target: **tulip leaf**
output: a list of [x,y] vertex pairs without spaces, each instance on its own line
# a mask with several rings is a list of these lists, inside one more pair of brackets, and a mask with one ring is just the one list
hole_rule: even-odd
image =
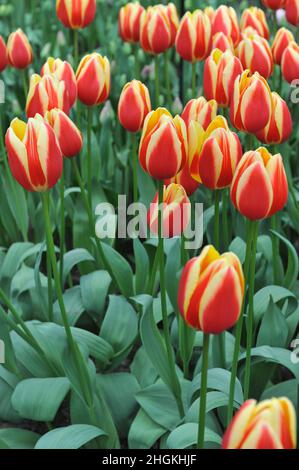
[[141,408],[137,414],[130,428],[128,436],[128,444],[130,449],[151,449],[158,439],[167,432],[167,429],[157,423],[147,415],[147,413]]
[[292,243],[287,239],[277,232],[272,230],[272,233],[282,241],[286,245],[288,252],[288,258],[287,269],[285,274],[285,278],[283,282],[284,287],[291,290],[298,277],[299,269],[299,264],[298,255],[296,250]]
[[137,295],[142,293],[146,291],[147,281],[148,283],[149,269],[149,258],[146,250],[144,246],[138,238],[135,238],[133,242],[135,261],[135,290]]
[[35,449],[78,449],[94,439],[105,435],[103,430],[97,427],[91,425],[83,424],[75,424],[68,426],[55,429],[47,433],[40,438],[35,445]]
[[36,443],[40,437],[40,435],[34,432],[28,430],[17,428],[5,428],[0,430],[0,449],[32,449],[35,447]]
[[107,261],[109,264],[110,268],[113,273],[115,277],[122,294],[129,297],[134,295],[133,273],[130,265],[127,260],[108,244],[102,242],[102,247]]
[[[167,447],[170,449],[184,449],[189,448],[196,445],[197,443],[198,423],[185,423],[173,430],[169,435],[167,441]],[[207,443],[212,443],[216,444],[220,447],[221,441],[221,437],[213,431],[205,427],[204,442]]]

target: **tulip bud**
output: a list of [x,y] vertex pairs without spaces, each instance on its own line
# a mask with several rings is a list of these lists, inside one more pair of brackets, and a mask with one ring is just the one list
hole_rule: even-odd
[[238,165],[231,186],[231,199],[234,205],[241,214],[251,220],[258,220],[270,217],[283,208],[287,201],[288,195],[288,184],[281,154],[271,155],[266,148],[261,147],[255,151],[250,151],[245,153]]
[[0,72],[2,72],[6,67],[8,62],[7,47],[1,35],[0,38]]
[[212,39],[212,45],[211,50],[218,49],[224,52],[229,49],[233,54],[234,52],[234,46],[231,38],[227,36],[222,32],[219,32],[214,35]]
[[211,44],[211,24],[208,16],[202,10],[197,10],[192,13],[188,11],[182,19],[179,28],[176,39],[176,50],[181,57],[185,60],[193,63],[204,59],[208,56]]
[[287,82],[291,83],[295,80],[299,80],[299,46],[295,41],[291,41],[285,50],[282,55],[281,64],[282,75]]
[[204,97],[200,97],[196,99],[191,99],[186,105],[181,115],[181,116],[185,123],[188,129],[188,127],[191,121],[196,121],[202,126],[205,131],[209,125],[216,116],[217,114],[217,102],[214,100],[207,101]]
[[215,99],[218,105],[226,107],[229,106],[233,92],[235,79],[243,72],[243,68],[239,59],[233,55],[230,50],[223,52],[218,49],[214,49],[211,54],[205,62],[203,83],[204,93],[207,99],[210,100]]
[[79,65],[76,73],[78,92],[78,97],[85,105],[90,106],[98,105],[106,101],[110,93],[110,64],[108,59],[97,53],[95,53],[84,56]]
[[191,259],[184,267],[179,284],[178,297],[178,302],[179,310],[188,325],[207,334],[219,334],[235,325],[240,315],[244,294],[244,278],[241,264],[237,256],[231,252],[220,255],[213,246],[206,246],[198,257]]
[[269,37],[269,30],[265,14],[263,10],[257,7],[253,6],[244,10],[241,17],[240,23],[240,27],[241,31],[242,31],[248,27],[252,27],[260,36],[266,39],[270,38]]
[[77,86],[76,77],[72,67],[67,61],[63,61],[59,58],[55,59],[50,56],[47,61],[43,66],[41,70],[41,77],[47,74],[55,76],[59,81],[65,81],[67,91],[68,91],[70,107],[73,106],[77,98]]
[[249,69],[252,73],[257,72],[265,78],[269,78],[272,73],[273,73],[274,65],[271,49],[267,40],[257,34],[247,34],[242,40],[239,44],[236,53],[245,69]]
[[283,53],[290,43],[290,42],[295,41],[294,37],[291,31],[290,31],[285,28],[280,28],[277,32],[274,39],[272,46],[272,53],[275,64],[279,64],[280,66]]
[[16,118],[12,121],[7,131],[5,140],[8,156],[8,161],[12,174],[19,184],[29,191],[43,192],[54,186],[61,176],[63,165],[61,150],[53,129],[43,119],[40,115],[36,115],[35,118],[30,118],[27,124]]
[[27,37],[21,29],[18,30],[10,34],[7,44],[8,60],[10,65],[14,67],[19,69],[23,69],[27,67],[31,64],[33,60],[33,56],[32,49]]
[[120,36],[124,42],[130,42],[135,43],[139,42],[140,34],[140,21],[141,15],[144,9],[138,2],[129,2],[124,6],[120,9],[118,19],[118,27]]
[[275,92],[272,92],[272,105],[271,116],[269,122],[266,127],[262,130],[256,133],[256,137],[262,142],[268,144],[280,144],[286,141],[290,136],[292,132],[293,123],[292,122],[292,118],[286,102]]
[[277,10],[282,9],[285,7],[286,0],[262,0],[263,5],[268,8],[273,10]]
[[[172,183],[163,189],[163,208],[162,212],[163,216],[162,221],[162,234],[164,238],[170,238],[181,235],[181,234],[186,228],[190,220],[191,206],[189,198],[188,198],[184,188],[179,184]],[[147,217],[150,229],[153,234],[158,235],[158,217],[159,213],[158,192],[150,206]]]
[[118,109],[118,117],[121,124],[124,128],[130,132],[137,132],[141,130],[146,116],[151,110],[151,103],[148,88],[144,84],[137,80],[134,80],[126,84],[123,89],[119,100]]
[[140,43],[142,48],[147,52],[153,54],[159,54],[164,52],[171,47],[172,47],[174,39],[173,34],[173,29],[175,26],[170,19],[170,14],[164,5],[154,5],[156,6],[149,7],[142,13],[140,21]]
[[90,23],[94,20],[96,12],[96,0],[56,0],[56,13],[58,18],[66,28],[75,29],[79,29],[87,27]]
[[[197,141],[196,145],[197,149],[190,164],[190,168],[191,176],[198,181],[200,181],[207,187],[211,189],[221,189],[230,186],[237,166],[242,156],[242,146],[236,133],[230,131],[226,120],[223,116],[218,116],[212,122],[204,133],[199,129],[194,129],[197,134],[197,138],[191,137],[190,132],[192,128],[188,129],[190,140]],[[193,147],[190,143],[190,149]]]
[[83,142],[81,133],[77,127],[73,122],[64,112],[59,109],[53,109],[45,114],[45,119],[50,125],[54,131],[59,143],[63,156],[67,158],[73,157],[80,153],[83,145]]
[[237,15],[235,10],[231,7],[224,5],[220,5],[217,9],[214,14],[213,18],[212,29],[212,36],[218,32],[223,32],[226,36],[231,37],[235,47],[239,43],[240,33]]
[[297,27],[299,24],[299,0],[286,0],[286,4],[285,8],[286,14],[286,18],[289,23]]
[[182,186],[186,192],[187,195],[190,196],[196,191],[199,186],[200,183],[192,178],[190,171],[188,161],[184,166],[183,168],[177,175],[170,179],[165,179],[164,182],[166,186],[170,185],[171,183],[175,183]]
[[176,37],[179,26],[179,18],[178,14],[177,9],[174,3],[171,2],[166,5],[159,5],[164,8],[167,15],[170,23],[171,33],[171,48],[175,43]]
[[293,404],[287,397],[268,399],[258,403],[253,399],[247,400],[241,407],[235,415],[224,435],[222,445],[223,449],[296,449],[296,416]]
[[174,177],[182,169],[186,162],[187,158],[188,148],[186,127],[184,121],[178,116],[174,117],[164,108],[160,108],[148,114],[145,120],[139,148],[139,158],[142,168],[154,178],[161,180]]
[[269,121],[271,113],[272,103],[271,91],[267,82],[257,71],[253,75],[246,69],[235,81],[234,87],[234,91],[230,105],[230,119],[235,128],[250,133],[255,133],[265,128]]
[[28,118],[33,117],[38,113],[44,116],[47,111],[56,108],[63,110],[67,114],[69,114],[70,108],[69,99],[69,95],[64,82],[60,81],[55,77],[51,75],[45,75],[44,77],[40,77],[37,73],[31,76],[28,96],[26,104],[26,113]]

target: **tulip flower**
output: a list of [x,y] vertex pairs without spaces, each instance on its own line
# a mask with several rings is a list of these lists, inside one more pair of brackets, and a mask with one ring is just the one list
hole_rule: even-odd
[[[172,183],[166,187],[164,185],[163,196],[163,207],[162,214],[163,212],[162,225],[162,233],[164,238],[170,238],[181,235],[189,224],[191,211],[191,205],[184,188],[179,184]],[[159,196],[157,192],[153,201],[150,206],[147,217],[150,230],[153,234],[158,235],[158,217],[159,209],[158,198]]]
[[56,108],[63,110],[68,115],[70,110],[69,96],[65,82],[59,80],[55,77],[50,75],[46,75],[42,77],[36,74],[31,77],[26,106],[26,113],[28,118],[33,117],[38,113],[44,116],[47,111]]
[[255,151],[246,152],[239,163],[235,172],[231,187],[231,199],[234,205],[241,214],[251,220],[259,220],[272,216],[283,208],[287,201],[288,195],[288,186],[287,179],[281,155],[279,154],[271,155],[266,148],[261,147]]
[[66,28],[75,29],[81,29],[86,27],[94,20],[96,12],[96,0],[56,0],[56,9],[57,17]]
[[61,176],[63,164],[62,155],[60,147],[54,132],[50,125],[37,115],[35,118],[30,118],[27,124],[16,118],[12,121],[6,135],[5,141],[8,155],[8,161],[12,174],[19,184],[29,191],[40,192],[45,191],[55,185]]
[[204,93],[208,100],[215,99],[219,106],[228,107],[233,93],[235,79],[243,72],[243,68],[239,59],[232,54],[230,50],[223,52],[218,49],[214,49],[211,54],[205,62],[203,83]]
[[285,7],[286,0],[262,0],[263,5],[268,8],[273,10],[277,10],[282,9]]
[[7,47],[1,35],[0,38],[0,72],[2,72],[6,67],[8,62]]
[[211,24],[212,25],[215,13],[215,11],[213,7],[209,6],[207,7],[205,7],[203,11],[204,11],[205,15],[206,13],[208,17],[209,17]]
[[296,434],[296,416],[293,404],[287,397],[268,399],[258,403],[253,399],[248,400],[243,404],[234,417],[224,435],[222,445],[222,449],[295,449],[297,437]]
[[250,133],[255,133],[262,129],[264,129],[268,123],[271,115],[272,103],[271,91],[267,82],[258,72],[251,74],[249,70],[245,70],[235,81],[233,94],[230,106],[230,119],[235,128]]
[[292,83],[294,79],[295,80],[299,80],[299,46],[295,41],[291,41],[283,53],[281,61],[281,66],[282,74],[284,78],[288,83]]
[[245,69],[249,69],[252,73],[257,72],[265,78],[269,78],[272,73],[273,73],[274,65],[271,49],[267,40],[257,34],[247,34],[242,40],[239,44],[236,53]]
[[285,10],[286,12],[286,18],[289,23],[297,27],[299,24],[299,1],[297,0],[286,0]]
[[207,101],[204,97],[200,97],[196,99],[191,99],[186,105],[181,115],[181,116],[185,123],[188,129],[188,127],[191,121],[196,121],[202,126],[205,131],[209,125],[216,116],[217,114],[217,102],[214,100]]
[[142,48],[147,52],[156,55],[164,52],[168,49],[173,46],[175,38],[174,31],[176,26],[171,15],[171,11],[162,5],[157,5],[150,7],[142,12],[140,22],[140,43]]
[[217,116],[211,123],[205,132],[198,126],[195,127],[189,126],[188,131],[190,149],[190,153],[192,152],[193,142],[196,142],[195,146],[197,149],[193,157],[190,157],[190,168],[191,176],[198,181],[203,183],[207,187],[211,189],[221,189],[230,186],[236,168],[242,156],[242,148],[238,137],[235,133],[230,131],[226,119],[221,116]]
[[139,160],[142,168],[154,178],[161,180],[174,177],[184,166],[186,162],[188,152],[187,133],[185,124],[182,118],[178,116],[174,117],[164,108],[160,108],[148,114],[145,120],[139,148]]
[[290,136],[292,132],[293,123],[292,122],[292,118],[286,102],[276,92],[272,92],[272,105],[271,116],[269,122],[265,128],[256,133],[256,137],[262,142],[268,144],[280,144],[286,141]]
[[257,7],[253,7],[247,8],[243,11],[240,22],[240,26],[241,32],[248,27],[252,27],[260,36],[266,39],[270,38],[269,37],[269,30],[265,14],[263,10]]
[[76,77],[72,67],[67,61],[63,61],[59,58],[55,59],[50,57],[43,66],[41,70],[41,77],[47,74],[55,76],[59,81],[63,81],[65,82],[69,97],[69,101],[70,107],[74,107],[73,106],[77,98],[77,86]]
[[178,29],[179,25],[179,18],[178,14],[177,9],[174,3],[170,2],[165,5],[160,5],[161,8],[164,8],[170,23],[171,35],[171,47],[174,46]]
[[187,195],[190,196],[196,191],[199,186],[200,183],[191,177],[188,161],[184,166],[183,168],[177,175],[170,179],[165,179],[164,182],[166,186],[170,185],[171,183],[175,183],[182,186],[186,192]]
[[47,111],[45,115],[45,119],[50,125],[53,129],[58,140],[63,156],[67,158],[73,157],[80,153],[83,145],[83,141],[81,133],[77,127],[73,122],[62,110],[58,109],[52,109],[51,111]]
[[218,7],[213,16],[212,31],[212,35],[213,35],[219,32],[223,32],[227,36],[231,38],[235,47],[238,44],[240,36],[240,32],[237,15],[235,9],[226,5],[222,5]]
[[197,10],[192,13],[188,11],[182,19],[179,28],[176,39],[176,50],[181,57],[185,60],[193,63],[205,59],[209,54],[211,43],[211,25],[209,17],[201,10]]
[[224,52],[229,49],[233,54],[234,52],[234,45],[232,39],[224,34],[223,32],[219,32],[214,35],[212,39],[212,45],[211,50],[216,49],[218,49]]
[[235,325],[240,315],[244,292],[244,278],[241,264],[237,256],[232,253],[225,253],[221,255],[213,246],[206,246],[198,257],[191,259],[184,268],[179,282],[178,299],[179,310],[188,325],[207,334],[219,334]]
[[33,62],[33,54],[32,49],[27,37],[21,29],[18,30],[10,34],[7,44],[8,60],[10,65],[18,69],[24,69]]
[[78,97],[85,105],[90,106],[98,105],[106,101],[110,93],[110,64],[108,59],[97,53],[87,54],[81,61],[76,73],[78,92]]
[[144,9],[138,2],[129,2],[119,10],[118,23],[119,34],[123,41],[126,42],[136,43],[139,42],[140,34],[140,21],[141,15]]
[[272,46],[272,53],[275,64],[279,64],[280,66],[283,53],[290,43],[290,42],[295,41],[294,37],[291,31],[290,31],[285,28],[280,28],[277,32],[274,39]]
[[141,130],[146,116],[151,110],[151,103],[148,88],[144,84],[137,80],[134,80],[126,84],[123,89],[119,100],[118,109],[118,117],[121,124],[124,128],[130,132],[137,132]]

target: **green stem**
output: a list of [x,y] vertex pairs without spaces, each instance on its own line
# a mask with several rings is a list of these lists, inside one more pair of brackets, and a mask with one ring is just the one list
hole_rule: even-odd
[[197,97],[196,90],[196,62],[193,62],[192,65],[192,98],[196,98]]
[[228,198],[229,196],[228,191],[230,190],[224,189],[222,192],[222,214],[223,234],[223,238],[224,248],[225,252],[228,248],[229,244],[229,238],[228,217]]
[[185,247],[185,241],[186,241],[184,233],[182,231],[181,238],[181,263],[183,267],[187,262],[188,260],[188,254]]
[[87,184],[88,198],[90,206],[91,208],[92,206],[92,165],[91,144],[91,138],[92,124],[93,108],[88,106],[87,110],[88,116],[87,121],[88,119],[87,136]]
[[159,56],[157,55],[155,55],[155,100],[156,108],[160,107],[159,106],[160,100],[160,92],[159,73]]
[[138,43],[133,45],[134,51],[135,69],[135,79],[139,79],[140,73],[140,69],[138,57],[139,45]]
[[198,449],[203,449],[204,447],[205,428],[206,414],[206,401],[207,389],[208,369],[209,347],[209,335],[204,333],[203,341],[202,364],[201,378],[200,401],[199,411],[198,432],[198,446],[197,444]]
[[60,182],[60,279],[62,290],[63,288],[63,275],[64,263],[65,241],[65,203],[64,199],[65,195],[65,173],[63,168],[61,179]]
[[[271,232],[272,246],[272,256],[273,274],[273,278],[274,284],[278,284],[279,282],[279,240],[275,234]],[[271,226],[271,230],[277,231],[277,214],[275,214],[271,217],[270,222]]]
[[250,379],[251,359],[251,351],[253,339],[254,313],[254,298],[255,278],[256,256],[256,252],[258,232],[258,222],[254,222],[253,235],[251,256],[249,277],[248,298],[247,340],[246,351],[245,375],[244,380],[244,400],[247,400],[249,396]]
[[132,132],[131,136],[132,140],[132,150],[133,158],[132,162],[133,170],[133,199],[134,203],[138,203],[138,179],[137,170],[138,166],[137,153],[137,141],[136,134]]
[[80,383],[84,392],[84,398],[89,407],[93,407],[93,397],[89,392],[89,388],[87,385],[90,381],[88,369],[76,342],[74,340],[65,307],[57,263],[54,247],[49,210],[49,192],[41,193],[43,211],[46,233],[47,247],[51,261],[55,285],[56,292],[61,314],[61,317],[66,334],[69,346],[75,362],[79,378]]
[[[237,323],[235,333],[235,340],[233,356],[232,365],[230,385],[229,393],[229,397],[227,417],[227,425],[229,425],[233,415],[233,408],[235,392],[236,377],[237,377],[238,362],[240,350],[242,333],[244,318],[245,296],[246,292],[244,291],[242,306],[240,316]],[[244,269],[245,287],[246,287],[248,280],[249,267],[251,252],[253,231],[254,225],[251,221],[247,220],[247,234],[246,253],[244,265]]]
[[219,210],[220,194],[219,190],[215,190],[214,193],[215,198],[214,203],[214,245],[217,250],[219,250]]
[[156,276],[159,264],[159,251],[157,248],[156,252],[153,265],[149,282],[148,293],[149,295],[154,296],[155,292],[155,286]]
[[171,341],[167,311],[166,292],[165,277],[164,254],[164,240],[162,231],[163,209],[163,201],[164,185],[163,180],[159,182],[159,201],[158,228],[158,232],[159,242],[158,246],[159,254],[160,281],[161,308],[162,312],[163,328],[167,355],[172,384],[172,390],[178,406],[181,419],[184,415],[184,409],[182,401],[180,384],[176,373],[174,357]]
[[74,38],[74,68],[76,68],[78,66],[79,62],[79,45],[78,30],[76,29],[73,30]]
[[85,189],[83,183],[75,158],[71,158],[74,172],[81,191],[81,195],[84,203],[88,218],[89,224],[90,234],[95,237],[95,241],[97,250],[96,251],[97,263],[100,268],[101,261],[103,263],[104,267],[109,274],[111,278],[113,283],[120,291],[124,295],[125,295],[114,274],[108,262],[102,246],[101,242],[98,238],[95,231],[95,222]]
[[169,110],[171,107],[171,90],[169,72],[169,52],[167,49],[164,54],[164,65],[165,77],[165,81],[167,96],[167,104]]
[[49,321],[53,321],[53,298],[52,279],[52,270],[50,257],[48,252],[48,250],[46,254],[47,272],[47,278],[48,298],[48,313]]
[[23,88],[25,99],[25,106],[27,102],[28,90],[27,73],[27,69],[23,69],[22,72],[22,76]]

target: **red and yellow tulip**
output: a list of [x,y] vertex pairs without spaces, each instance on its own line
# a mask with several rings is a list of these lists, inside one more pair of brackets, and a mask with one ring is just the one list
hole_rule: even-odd
[[259,403],[252,399],[246,401],[241,407],[234,417],[223,437],[222,446],[223,449],[295,449],[297,437],[296,434],[296,417],[294,407],[288,398],[282,397],[265,400]]
[[291,41],[284,51],[282,55],[281,62],[281,66],[282,74],[284,78],[288,83],[292,83],[293,80],[299,80],[299,46],[295,41]]
[[295,26],[298,26],[299,24],[299,1],[297,0],[286,0],[285,11],[286,9],[286,18],[289,23]]
[[217,107],[218,109],[217,102],[213,99],[207,101],[204,97],[200,97],[196,99],[191,99],[186,105],[181,115],[181,116],[185,123],[187,128],[192,120],[198,122],[202,126],[205,131],[209,125],[216,116],[217,114]]
[[8,63],[8,60],[7,47],[1,35],[0,38],[0,72],[2,72],[6,67]]
[[[175,236],[179,236],[185,229],[190,221],[191,205],[184,188],[180,184],[172,183],[166,187],[164,186],[163,194],[162,227],[162,234],[164,238],[171,238]],[[159,213],[158,192],[150,206],[148,213],[148,224],[152,233],[156,235],[158,234],[158,215]]]
[[58,108],[62,110],[67,114],[69,114],[70,108],[70,104],[68,91],[65,82],[59,80],[55,77],[51,75],[45,75],[42,77],[37,74],[31,76],[29,91],[26,104],[26,113],[28,118],[33,118],[37,113],[44,116],[46,112],[52,110],[50,109]]
[[73,157],[79,154],[82,148],[83,144],[82,134],[77,127],[73,122],[62,110],[58,109],[52,109],[51,111],[47,111],[45,115],[45,119],[50,125],[53,129],[58,140],[63,156],[67,158]]
[[249,70],[245,70],[235,81],[233,94],[230,106],[230,119],[235,128],[250,133],[255,133],[267,126],[271,115],[272,101],[271,91],[267,82],[258,72],[251,74]]
[[261,147],[254,151],[249,151],[244,154],[236,169],[231,187],[231,199],[233,204],[241,214],[251,220],[259,220],[272,216],[283,208],[287,201],[288,195],[288,184],[281,154],[272,155],[265,147]]
[[71,29],[81,29],[86,27],[94,20],[96,12],[96,0],[56,0],[56,10],[57,16],[64,26]]
[[203,85],[205,97],[209,100],[215,99],[219,106],[228,107],[233,93],[235,79],[243,72],[243,68],[239,59],[233,55],[230,50],[223,52],[218,49],[214,49],[211,54],[205,62],[204,71]]
[[198,123],[191,122],[188,129],[190,168],[191,176],[199,182],[201,182],[207,187],[211,189],[219,189],[227,187],[231,184],[235,170],[242,156],[242,149],[240,141],[236,133],[230,131],[226,119],[221,116],[217,116],[208,127],[205,132]]
[[143,169],[154,178],[161,180],[174,177],[184,166],[187,159],[188,149],[186,125],[182,118],[178,116],[173,117],[165,108],[160,108],[149,113],[145,119],[139,150],[139,157],[140,163]]
[[291,31],[290,31],[285,28],[280,28],[277,32],[274,39],[272,46],[272,53],[275,64],[276,64],[280,65],[281,63],[282,56],[285,50],[292,41],[295,41],[294,36]]
[[144,84],[137,80],[133,80],[125,85],[120,96],[118,107],[118,117],[121,124],[124,128],[130,132],[137,132],[141,130],[146,116],[151,110],[151,103],[148,88]]
[[142,12],[140,22],[140,43],[142,48],[147,52],[156,55],[164,52],[174,45],[176,33],[178,25],[178,19],[175,7],[173,6],[156,5],[147,8],[146,10]]
[[7,46],[8,60],[10,65],[18,69],[24,69],[28,67],[32,63],[33,59],[33,54],[31,46],[27,37],[24,32],[20,28],[18,30],[10,34],[8,39]]
[[110,69],[110,63],[107,57],[103,57],[98,53],[87,54],[81,61],[76,73],[78,92],[78,97],[81,102],[88,106],[96,106],[106,101],[110,93],[111,82]]
[[276,92],[272,92],[272,107],[271,114],[269,122],[265,128],[256,133],[256,137],[262,142],[266,144],[280,144],[288,139],[291,135],[293,126],[291,114],[288,107],[286,102]]
[[268,39],[270,34],[269,29],[264,11],[257,7],[252,6],[252,7],[245,9],[242,14],[240,21],[240,28],[242,32],[248,27],[252,28],[262,37]]
[[140,34],[140,21],[141,15],[144,9],[138,2],[129,2],[120,9],[118,19],[118,26],[119,34],[123,41],[126,42],[136,43],[139,42]]
[[233,7],[229,7],[225,5],[222,5],[217,8],[213,15],[212,26],[212,35],[213,35],[219,32],[223,32],[224,34],[232,39],[234,46],[236,46],[239,42],[240,36],[240,32],[238,20],[236,12]]
[[234,52],[234,45],[232,39],[228,36],[227,36],[222,32],[218,32],[213,36],[212,41],[212,45],[211,50],[215,49],[219,49],[223,52],[230,50],[233,54]]
[[176,49],[179,55],[185,60],[193,63],[205,59],[209,53],[211,45],[211,25],[209,17],[201,10],[197,10],[192,13],[188,11],[182,19],[179,28],[176,39]]
[[12,121],[6,135],[5,141],[8,155],[8,161],[12,174],[19,184],[29,191],[45,191],[55,185],[59,179],[62,173],[63,162],[61,150],[53,129],[41,116],[38,115],[34,118],[30,118],[27,124],[16,118]]
[[46,62],[43,66],[41,70],[41,76],[48,74],[55,76],[59,81],[65,82],[66,86],[69,96],[70,107],[73,106],[77,98],[77,86],[76,77],[73,69],[71,65],[67,61],[63,61],[59,58],[55,59],[51,57],[49,57]]
[[237,48],[236,53],[245,69],[249,69],[252,73],[257,72],[265,78],[269,78],[273,72],[274,67],[274,63],[270,46],[267,40],[255,33],[250,29],[248,34],[245,33],[242,39]]
[[244,277],[240,261],[234,253],[225,253],[221,255],[218,252],[213,246],[208,246],[204,248],[199,256],[192,259],[187,263],[183,270],[179,284],[178,297],[178,304],[180,312],[188,325],[207,334],[211,333],[218,334],[232,327],[237,321],[240,315],[244,292]]

